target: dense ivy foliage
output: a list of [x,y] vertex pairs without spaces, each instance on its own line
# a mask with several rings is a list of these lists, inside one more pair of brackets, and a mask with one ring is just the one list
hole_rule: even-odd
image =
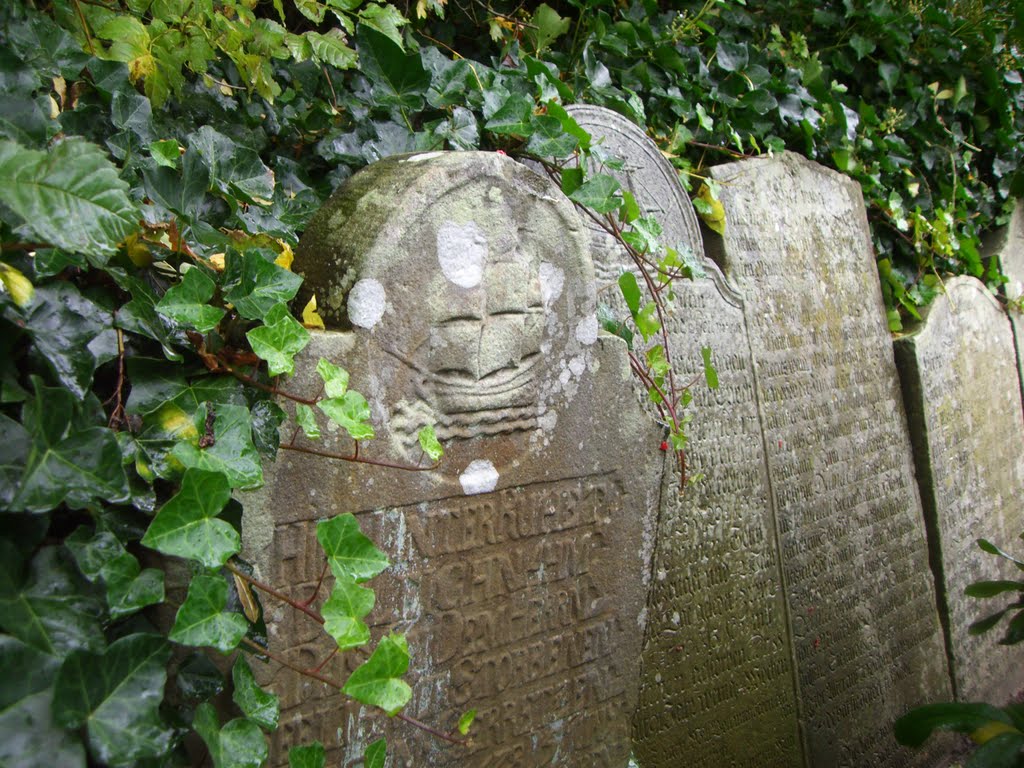
[[[605,327],[628,339],[633,366],[667,425],[684,474],[686,388],[675,383],[659,313],[672,281],[696,274],[685,247],[657,241],[661,231],[605,171],[617,166],[562,108],[575,100],[607,105],[644,125],[676,165],[707,225],[718,232],[729,222],[702,170],[711,163],[789,147],[832,165],[861,181],[871,213],[892,326],[926,300],[943,271],[982,273],[978,237],[1001,218],[1021,185],[1020,19],[992,2],[744,3],[708,0],[665,11],[655,4],[578,0],[524,7],[423,0],[403,9],[370,0],[55,0],[46,4],[14,0],[0,6],[0,434],[0,699],[0,763],[16,765],[188,765],[186,733],[198,734],[217,768],[260,765],[268,756],[264,732],[277,727],[277,698],[257,686],[251,669],[267,653],[259,600],[287,599],[239,559],[241,509],[232,492],[262,484],[262,463],[275,457],[285,417],[311,442],[330,420],[358,446],[337,460],[366,461],[357,444],[373,437],[368,405],[338,366],[321,360],[322,395],[308,400],[288,393],[282,382],[319,321],[314,305],[291,306],[301,280],[290,271],[292,251],[308,218],[343,180],[367,163],[395,153],[431,149],[495,149],[541,161],[574,202],[618,236],[642,269],[619,280],[629,317],[602,316]],[[364,647],[365,663],[343,683],[318,676],[343,693],[454,742],[466,736],[474,715],[432,728],[404,717],[409,650],[400,634],[372,638],[363,620],[374,606],[370,581],[388,562],[349,514],[321,522],[316,533],[333,580],[326,600],[293,605],[323,626],[342,651]],[[176,560],[181,599],[161,621],[167,570]],[[293,766],[321,766],[325,750],[316,744],[293,750]],[[420,435],[425,470],[442,452],[429,429]],[[385,745],[369,747],[365,764],[383,766]],[[709,385],[716,383],[709,350],[701,351]]]

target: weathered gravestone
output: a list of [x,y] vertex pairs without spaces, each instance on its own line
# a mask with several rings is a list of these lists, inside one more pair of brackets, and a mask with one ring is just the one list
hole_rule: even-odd
[[957,277],[947,283],[945,293],[934,300],[921,329],[896,341],[896,359],[899,366],[917,465],[917,475],[926,517],[956,695],[963,700],[1003,703],[1024,686],[1019,649],[998,645],[999,630],[975,637],[968,634],[970,624],[995,610],[996,605],[966,597],[963,589],[973,581],[1015,578],[1016,570],[1003,560],[980,552],[975,542],[981,537],[1007,548],[1024,529],[1024,432],[1013,339],[1007,315],[979,281],[970,277]]
[[[801,766],[792,658],[781,579],[776,528],[768,490],[765,455],[742,301],[704,254],[695,214],[670,165],[640,128],[608,109],[574,106],[568,111],[601,146],[624,161],[623,170],[611,172],[636,198],[644,216],[654,216],[663,227],[662,242],[678,249],[689,248],[707,273],[702,279],[674,283],[675,298],[667,300],[669,341],[680,382],[702,377],[701,347],[711,346],[721,382],[716,391],[696,385],[688,455],[691,473],[706,475],[704,480],[679,493],[675,456],[668,457],[664,474],[641,679],[640,704],[634,720],[634,749],[640,766],[671,768],[678,766]],[[622,270],[635,268],[615,239],[592,224],[596,274],[613,285]]]
[[[1004,288],[1006,297],[1011,301],[1019,302],[1024,295],[1024,201],[1018,200],[1010,220],[985,246],[990,255],[998,257],[1003,271],[1008,280]],[[1018,310],[1011,310],[1009,316],[1014,336],[1018,365],[1018,374],[1024,391],[1024,319]]]
[[856,183],[788,152],[774,159],[757,159],[713,168],[727,216],[724,238],[712,235],[726,274],[744,294],[769,466],[769,481],[781,533],[783,571],[798,671],[800,709],[810,765],[836,767],[934,765],[934,750],[911,753],[895,744],[891,723],[913,705],[949,699],[950,690],[902,401],[884,316],[861,193]]
[[[284,747],[316,738],[333,745],[332,764],[354,765],[371,739],[384,732],[398,766],[624,766],[628,760],[630,718],[636,704],[645,593],[657,500],[656,467],[639,448],[658,438],[631,395],[624,344],[597,336],[593,274],[586,235],[574,210],[546,180],[508,158],[486,153],[431,153],[384,160],[355,175],[312,220],[295,259],[328,324],[353,330],[316,333],[290,387],[315,393],[313,366],[321,355],[351,371],[351,385],[371,401],[377,438],[363,447],[360,455],[397,462],[418,462],[417,429],[432,422],[448,452],[438,471],[410,473],[283,452],[258,499],[247,504],[248,551],[264,577],[296,595],[307,595],[323,568],[314,533],[316,519],[354,511],[365,532],[385,549],[395,566],[371,582],[379,597],[372,617],[374,637],[391,628],[408,633],[413,697],[406,712],[447,732],[468,708],[478,709],[471,747],[453,746],[383,717],[358,720],[356,707],[341,708],[339,697],[281,667],[264,672],[282,693],[282,724],[275,742],[275,761],[284,763]],[[318,641],[319,626],[301,632],[294,612],[281,609],[270,616],[271,643],[305,668],[324,658],[330,646]],[[344,679],[343,660],[327,665],[325,673]]]

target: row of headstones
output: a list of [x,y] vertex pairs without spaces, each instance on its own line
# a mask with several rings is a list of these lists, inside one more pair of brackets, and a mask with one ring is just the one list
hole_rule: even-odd
[[[246,507],[246,548],[263,576],[299,598],[310,594],[324,566],[314,535],[315,520],[350,511],[396,565],[375,580],[374,632],[406,631],[413,658],[411,715],[447,731],[472,706],[478,713],[470,746],[456,746],[344,704],[327,687],[275,665],[261,671],[283,697],[275,760],[284,765],[287,746],[320,739],[336,764],[355,765],[369,740],[387,734],[395,766],[624,766],[632,749],[641,767],[937,765],[943,744],[911,755],[892,738],[892,722],[913,705],[953,698],[1003,700],[1024,683],[1011,651],[965,633],[978,610],[962,596],[965,583],[994,576],[991,559],[971,548],[978,535],[1008,544],[1024,526],[1017,500],[1024,489],[1024,418],[1009,322],[980,284],[962,277],[950,282],[921,331],[898,342],[902,390],[884,317],[861,194],[855,182],[790,154],[713,168],[729,218],[724,237],[708,236],[716,252],[706,259],[696,219],[672,169],[640,129],[606,110],[576,106],[575,119],[626,161],[619,179],[663,226],[665,242],[687,246],[704,261],[707,277],[677,285],[667,323],[682,377],[700,370],[700,347],[712,346],[721,386],[696,391],[689,455],[704,479],[681,495],[659,432],[634,395],[624,343],[597,333],[596,301],[608,302],[626,258],[605,235],[586,224],[548,180],[496,153],[430,153],[385,160],[358,173],[310,223],[296,260],[328,323],[349,331],[317,333],[291,387],[316,394],[314,366],[321,355],[349,368],[352,384],[369,398],[378,435],[362,455],[415,465],[417,428],[432,422],[448,451],[440,470],[418,474],[285,452]],[[268,607],[269,640],[299,668],[313,668],[330,654],[330,639],[281,608]],[[321,672],[341,680],[355,662],[335,657]],[[328,438],[322,449],[348,451],[345,440]]]

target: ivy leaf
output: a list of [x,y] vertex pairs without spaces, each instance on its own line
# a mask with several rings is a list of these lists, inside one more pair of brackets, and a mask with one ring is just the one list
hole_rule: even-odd
[[713,390],[719,388],[719,381],[717,371],[712,361],[712,351],[711,347],[705,346],[701,350],[704,371],[706,383],[709,388]]
[[107,602],[112,618],[119,618],[136,612],[144,607],[162,602],[164,598],[164,572],[159,569],[142,570],[137,559],[127,551],[115,535],[108,531],[98,531],[93,534],[83,525],[65,540],[65,544],[72,553],[82,573],[92,581],[103,580],[107,587]]
[[11,504],[13,509],[35,512],[48,511],[63,502],[74,509],[87,507],[97,499],[119,502],[129,499],[130,491],[122,463],[121,451],[114,433],[105,427],[90,426],[91,418],[82,412],[84,407],[67,389],[43,387],[38,379],[34,379],[35,395],[23,406],[22,423],[32,441],[20,487]]
[[241,543],[239,534],[231,524],[216,517],[230,500],[231,484],[223,472],[191,468],[183,476],[180,490],[158,511],[141,540],[141,544],[166,554],[196,560],[208,568],[219,567],[240,550]]
[[86,253],[98,266],[103,266],[123,239],[138,229],[139,212],[128,196],[128,186],[100,147],[78,138],[71,138],[58,143],[47,152],[26,149],[11,141],[0,141],[0,201],[16,213],[34,238],[70,251]]
[[21,768],[85,768],[85,752],[78,736],[54,724],[51,712],[53,697],[52,683],[59,665],[57,660],[7,635],[1,635],[0,640],[0,765]]
[[360,530],[357,520],[351,513],[346,513],[317,524],[317,538],[326,555],[329,566],[336,579],[363,582],[375,576],[389,566],[388,558]]
[[[170,454],[187,468],[203,469],[225,474],[232,488],[247,489],[258,487],[264,480],[258,452],[253,443],[250,410],[244,406],[230,405],[220,405],[215,408],[215,418],[213,426],[213,445],[203,448],[190,441],[177,442]],[[198,431],[205,428],[206,416],[212,405],[203,405],[195,414],[194,423]]]
[[73,564],[55,547],[43,547],[32,560],[27,575],[23,580],[21,572],[21,556],[9,540],[0,538],[0,628],[32,647],[47,654],[59,657],[78,649],[97,651],[103,648],[104,640],[99,620],[103,613],[102,603],[94,595]]
[[78,650],[67,658],[57,676],[54,691],[53,716],[56,723],[66,728],[87,727],[90,750],[100,763],[117,765],[163,755],[169,748],[174,731],[164,725],[159,712],[171,649],[163,636],[136,634],[117,639],[102,655]]
[[263,163],[258,153],[252,149],[220,133],[209,126],[204,126],[187,137],[189,150],[197,152],[203,159],[209,169],[212,185],[230,201],[239,200],[260,205],[269,205],[274,195],[275,173]]
[[353,391],[347,391],[344,396],[321,400],[317,403],[317,407],[334,422],[343,427],[354,440],[372,439],[375,434],[372,426],[368,421],[370,417],[370,408],[364,397],[360,393]]
[[342,31],[338,29],[331,29],[326,34],[310,31],[303,36],[309,42],[313,55],[318,61],[328,64],[336,69],[343,70],[352,68],[357,63],[357,53],[347,45],[347,39]]
[[291,315],[286,305],[281,302],[268,311],[264,319],[264,325],[249,331],[246,335],[255,353],[268,363],[268,372],[272,377],[283,373],[292,374],[294,370],[294,356],[307,345],[310,337],[309,332],[296,320]]
[[587,179],[583,184],[569,195],[570,199],[581,205],[592,209],[596,212],[601,214],[610,213],[618,209],[622,203],[619,194],[620,184],[614,177],[604,174],[596,174]]
[[532,123],[532,134],[526,148],[529,152],[542,157],[564,158],[573,155],[578,146],[578,140],[572,135],[564,131],[561,121],[554,117],[543,115],[533,116]]
[[[269,310],[277,304],[290,301],[295,295],[302,282],[301,277],[265,258],[261,249],[247,250],[240,254],[235,249],[228,249],[227,256],[229,260],[227,271],[237,268],[238,274],[237,281],[225,294],[225,299],[234,305],[235,309],[242,317],[253,320],[262,320]],[[235,268],[233,263],[241,261],[240,265]]]
[[370,658],[359,667],[350,675],[343,688],[343,692],[364,704],[378,707],[386,712],[389,716],[393,716],[407,704],[411,697],[411,687],[399,678],[408,670],[409,660],[407,642],[404,636],[397,634],[391,634],[381,639]]
[[626,271],[621,274],[618,279],[618,284],[622,295],[632,316],[635,318],[639,310],[641,294],[637,280],[635,276],[632,272]]
[[153,141],[149,145],[150,153],[157,165],[169,168],[177,168],[181,153],[181,149],[176,140],[172,139]]
[[127,275],[116,278],[121,288],[131,293],[133,299],[118,309],[115,314],[114,321],[115,326],[130,333],[134,333],[154,340],[160,343],[164,356],[169,360],[177,362],[183,358],[174,348],[176,341],[173,335],[173,323],[161,316],[156,307],[158,299],[151,288],[143,281]]
[[199,268],[193,267],[184,273],[181,283],[169,289],[155,307],[159,313],[183,325],[203,333],[207,333],[216,327],[225,314],[224,310],[207,304],[216,290],[216,283]]
[[350,579],[337,578],[332,593],[322,607],[321,612],[325,621],[324,628],[335,640],[340,650],[346,650],[367,644],[370,640],[369,628],[362,620],[373,608],[375,601],[374,591],[360,586]]
[[185,645],[216,648],[224,654],[236,648],[249,629],[248,621],[240,614],[225,611],[228,595],[228,584],[219,576],[196,575],[191,581],[186,599],[178,611],[169,637],[172,641]]
[[[399,27],[408,24],[408,20],[393,6],[389,4],[368,4],[359,10],[359,19],[361,24],[369,27],[385,35],[402,49],[403,46],[402,36]],[[357,6],[360,3],[352,3]]]
[[467,736],[478,711],[474,708],[465,712],[459,719],[457,727],[458,732],[463,736]]
[[641,334],[645,341],[649,341],[660,329],[660,323],[657,317],[657,305],[652,301],[647,303],[639,313],[634,318],[638,330]]
[[386,740],[381,738],[368,745],[364,754],[364,768],[384,768],[386,759]]
[[308,19],[318,25],[323,21],[326,11],[326,6],[316,0],[294,0],[295,7]]
[[496,134],[523,137],[529,137],[533,131],[531,120],[534,104],[533,100],[520,94],[512,93],[483,126],[486,130]]
[[296,421],[303,430],[307,437],[315,440],[321,437],[320,427],[317,423],[315,414],[311,408],[304,404],[296,404],[295,409],[295,413]]
[[415,110],[423,109],[424,99],[431,82],[430,74],[423,66],[419,54],[407,54],[388,36],[364,24],[360,24],[357,34],[357,44],[361,71],[372,84],[375,100],[383,105]]
[[29,451],[31,442],[28,433],[20,423],[0,413],[0,508],[11,509],[11,503],[18,489],[18,481],[22,475]]
[[748,48],[746,43],[732,43],[721,39],[717,44],[716,53],[718,65],[727,72],[743,71],[747,66],[748,62]]
[[193,727],[206,744],[215,768],[260,768],[269,755],[265,737],[259,726],[253,721],[243,718],[232,720],[221,729],[216,711],[210,703],[203,703],[196,710],[193,721]]
[[431,424],[420,429],[418,435],[418,440],[421,448],[424,452],[432,461],[437,462],[442,458],[444,451],[437,439],[434,427]]
[[324,382],[324,391],[328,398],[332,398],[343,397],[347,391],[349,380],[349,373],[344,369],[331,363],[324,358],[320,358],[316,367],[316,371]]
[[266,691],[257,683],[251,669],[244,656],[239,655],[236,659],[232,672],[232,679],[234,684],[233,701],[239,707],[246,717],[265,729],[271,731],[277,729],[279,716],[279,700],[277,696]]
[[65,282],[40,286],[35,292],[35,298],[26,314],[24,323],[37,349],[47,360],[61,384],[80,398],[90,389],[96,367],[116,353],[116,338],[112,329],[113,315],[82,295],[74,285]]
[[316,741],[309,745],[299,746],[291,748],[288,753],[289,768],[324,768],[326,760],[326,754],[323,746],[320,742]]

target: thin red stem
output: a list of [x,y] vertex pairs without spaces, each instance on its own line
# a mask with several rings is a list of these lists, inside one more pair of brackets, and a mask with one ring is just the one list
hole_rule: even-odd
[[313,592],[307,600],[302,603],[303,606],[309,607],[317,597],[329,567],[329,564],[326,560],[325,562],[316,586]]
[[399,464],[380,460],[369,459],[358,456],[358,442],[356,449],[352,455],[347,455],[295,445],[282,445],[281,449],[294,451],[348,462],[359,463],[412,472],[419,472],[432,471],[439,466],[441,462],[436,462],[428,466],[416,466]]
[[449,735],[437,730],[426,724],[419,721],[412,717],[400,712],[395,715],[396,718],[447,742],[463,746],[467,744],[467,740],[457,739]]
[[278,654],[275,653],[248,638],[243,638],[242,642],[249,646],[261,654],[265,655],[285,667],[299,674],[313,678],[330,686],[340,691],[343,687],[341,683],[320,674],[316,671],[307,669],[300,668]]
[[305,614],[322,625],[324,624],[324,618],[318,612],[278,591],[272,587],[264,583],[245,573],[228,562],[224,565],[227,569],[257,589],[282,601]]

